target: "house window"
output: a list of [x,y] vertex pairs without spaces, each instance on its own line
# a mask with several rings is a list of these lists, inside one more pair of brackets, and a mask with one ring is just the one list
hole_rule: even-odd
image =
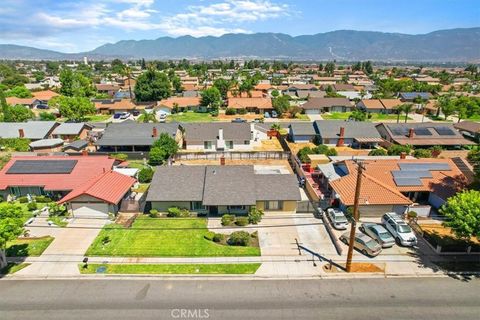
[[265,210],[282,210],[283,208],[283,201],[266,201],[265,204]]
[[234,147],[233,141],[226,141],[225,145],[226,149],[233,149]]
[[192,211],[205,210],[206,208],[202,203],[201,201],[192,201],[191,204],[191,209]]
[[249,145],[250,144],[250,140],[245,140],[244,143],[245,145]]
[[212,148],[212,142],[210,141],[204,141],[204,149],[207,150],[213,149]]
[[236,211],[241,210],[245,210],[245,206],[228,206],[228,210],[231,211],[229,210]]

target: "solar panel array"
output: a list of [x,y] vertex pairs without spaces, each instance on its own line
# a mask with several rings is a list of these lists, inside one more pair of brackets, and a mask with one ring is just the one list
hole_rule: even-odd
[[5,172],[8,174],[67,174],[71,173],[77,163],[78,160],[18,160]]
[[432,134],[428,128],[424,127],[418,127],[414,129],[414,133],[419,136],[424,136],[428,135],[431,136]]
[[418,178],[404,178],[394,177],[394,180],[397,186],[421,186],[423,185],[422,181]]
[[436,130],[439,135],[446,136],[450,136],[455,135],[455,133],[451,128],[447,127],[435,127],[434,129]]
[[405,127],[401,127],[389,126],[388,127],[393,134],[396,135],[407,135],[409,130]]
[[445,162],[440,162],[438,163],[399,163],[400,170],[391,172],[395,183],[398,186],[423,186],[422,178],[433,178],[431,171],[450,170],[450,165]]
[[392,171],[392,174],[394,178],[431,178],[433,177],[430,171],[412,170],[414,171],[399,170],[401,171]]
[[447,170],[451,170],[450,166],[448,163],[444,162],[439,162],[437,163],[399,163],[399,166],[401,170],[410,171],[434,171]]

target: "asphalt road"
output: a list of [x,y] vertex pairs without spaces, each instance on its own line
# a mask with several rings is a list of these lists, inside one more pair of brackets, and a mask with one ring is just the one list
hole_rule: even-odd
[[465,281],[448,278],[417,278],[413,279],[362,279],[340,280],[293,280],[287,281],[268,280],[260,281],[240,280],[236,281],[214,280],[107,280],[48,280],[26,281],[8,280],[0,281],[0,319],[116,319],[304,319],[370,319],[479,319],[480,309],[480,279]]

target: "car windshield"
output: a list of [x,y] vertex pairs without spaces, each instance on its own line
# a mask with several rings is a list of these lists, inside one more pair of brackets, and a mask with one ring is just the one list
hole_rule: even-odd
[[378,244],[375,240],[371,239],[365,242],[365,243],[368,248],[375,248]]
[[389,239],[391,238],[390,234],[387,232],[378,232],[378,234],[380,238],[380,239],[384,240]]
[[408,225],[404,224],[399,224],[398,229],[399,232],[402,233],[409,233],[411,232],[411,228]]
[[340,212],[334,212],[334,217],[335,221],[340,222],[346,222],[347,220],[344,214]]

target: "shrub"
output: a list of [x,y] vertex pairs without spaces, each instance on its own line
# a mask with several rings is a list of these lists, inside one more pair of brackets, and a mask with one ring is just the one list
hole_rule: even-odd
[[101,240],[102,245],[105,245],[109,243],[110,241],[111,243],[111,240],[109,236],[107,235],[105,236],[103,236]]
[[236,110],[232,108],[227,108],[225,113],[227,114],[225,115],[234,115],[236,114]]
[[17,198],[17,199],[19,202],[20,203],[26,203],[28,202],[28,198],[25,196],[21,197]]
[[37,205],[35,201],[33,201],[29,203],[28,202],[27,207],[29,211],[33,211],[37,209]]
[[244,226],[248,225],[249,221],[249,218],[247,217],[238,217],[235,222],[236,225],[239,226]]
[[155,166],[163,164],[167,157],[166,151],[163,149],[159,147],[152,147],[149,153],[149,161],[148,159],[149,164]]
[[247,114],[247,109],[243,108],[241,108],[237,110],[237,113],[241,115]]
[[52,202],[48,204],[49,210],[49,216],[56,216],[61,215],[66,211],[66,207],[64,205],[60,205],[54,202]]
[[324,154],[327,156],[337,156],[338,154],[337,150],[335,148],[331,148]]
[[215,233],[214,238],[213,236],[213,241],[217,243],[221,242],[223,241],[225,237],[224,235],[219,233]]
[[211,231],[208,231],[204,236],[205,239],[210,241],[214,241],[213,240],[215,236],[215,233]]
[[214,110],[209,113],[214,117],[217,117],[219,115],[219,111],[218,110]]
[[224,226],[228,226],[232,225],[235,221],[235,217],[234,215],[224,214],[221,219],[221,224]]
[[236,246],[248,246],[248,245],[250,241],[250,235],[248,232],[242,231],[236,231],[231,234],[227,242],[229,245]]
[[43,196],[36,196],[35,199],[36,202],[39,203],[49,203],[53,201],[48,197],[44,196]]
[[414,157],[419,158],[431,158],[432,156],[432,151],[428,149],[416,149],[414,152]]
[[176,207],[172,207],[167,209],[167,217],[188,217],[190,214],[189,210]]
[[145,167],[140,170],[138,174],[138,179],[140,183],[147,183],[151,182],[154,172],[152,168],[148,167]]
[[407,216],[409,220],[416,219],[418,215],[416,211],[409,211],[407,214]]
[[4,200],[3,196],[0,195],[0,202],[3,202]]
[[388,148],[388,155],[393,156],[397,156],[404,152],[408,155],[409,155],[412,149],[410,145],[404,145],[406,146],[400,145],[393,145]]
[[149,212],[149,216],[152,218],[157,218],[158,216],[158,210],[154,209],[151,209]]
[[387,156],[387,151],[383,149],[374,149],[369,152],[368,156]]
[[126,161],[128,159],[128,155],[126,154],[121,153],[117,153],[115,154],[110,154],[109,157],[120,161]]
[[262,212],[264,211],[257,209],[254,205],[250,210],[248,214],[248,219],[249,223],[254,224],[258,224],[261,220],[264,213]]

